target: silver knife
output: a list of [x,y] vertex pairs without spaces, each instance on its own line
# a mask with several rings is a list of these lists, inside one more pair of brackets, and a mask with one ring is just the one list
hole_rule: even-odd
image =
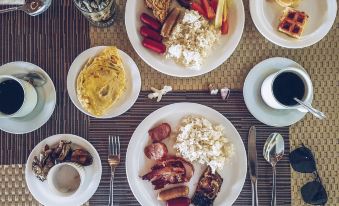
[[258,202],[257,185],[257,160],[256,141],[256,130],[255,126],[252,126],[249,131],[248,136],[248,158],[249,172],[252,185],[252,206],[258,206]]

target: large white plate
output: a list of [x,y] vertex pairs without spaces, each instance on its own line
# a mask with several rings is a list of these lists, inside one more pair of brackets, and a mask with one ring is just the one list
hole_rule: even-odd
[[[35,147],[30,154],[27,161],[25,171],[25,177],[28,188],[32,195],[37,200],[42,204],[48,206],[72,205],[73,206],[81,205],[88,201],[93,195],[97,189],[99,185],[101,179],[102,171],[101,161],[99,155],[93,146],[86,140],[78,136],[70,134],[56,134],[58,135],[51,136],[47,138],[42,141],[37,145]],[[88,151],[92,155],[93,159],[92,165],[84,167],[85,173],[85,180],[82,191],[78,191],[72,195],[67,197],[61,197],[55,194],[50,190],[46,179],[43,183],[35,176],[32,170],[32,164],[34,156],[38,156],[46,144],[52,146],[56,146],[61,140],[65,140],[72,141],[72,148],[82,148]]]
[[149,65],[160,72],[168,75],[180,77],[191,77],[201,75],[211,71],[219,66],[229,58],[236,48],[241,38],[243,32],[245,19],[244,7],[242,0],[234,0],[230,9],[229,18],[230,25],[229,26],[229,34],[222,37],[214,47],[210,54],[205,60],[200,70],[196,70],[188,69],[183,66],[178,64],[171,60],[166,59],[164,56],[153,52],[143,47],[142,43],[143,37],[138,33],[142,24],[140,20],[140,16],[143,12],[150,13],[149,9],[146,8],[143,0],[128,0],[126,5],[125,20],[125,25],[129,39],[133,47],[140,57]]
[[337,7],[337,0],[301,0],[299,5],[296,9],[306,12],[309,16],[308,22],[305,26],[304,32],[299,40],[288,36],[278,31],[279,20],[282,14],[284,8],[279,5],[273,0],[250,0],[250,10],[253,21],[260,33],[270,41],[280,46],[288,48],[301,48],[310,46],[316,43],[322,39],[328,33],[332,26],[334,22],[336,17]]
[[[291,125],[297,122],[303,118],[307,113],[301,112],[295,109],[288,110],[284,110],[274,109],[268,106],[263,100],[261,96],[261,86],[266,77],[270,76],[269,75],[288,67],[293,67],[301,69],[305,71],[303,67],[294,61],[286,58],[278,57],[267,59],[259,63],[251,69],[246,78],[244,83],[243,92],[244,100],[247,107],[251,114],[258,120],[267,125],[278,127],[283,127]],[[308,103],[311,104],[313,99],[313,90],[311,90],[312,96]]]
[[56,102],[56,93],[55,88],[53,82],[47,73],[42,69],[38,66],[28,62],[17,61],[5,64],[0,67],[0,75],[11,75],[21,73],[28,73],[33,71],[41,73],[47,80],[46,84],[41,87],[35,87],[38,97],[38,101],[36,106],[32,112],[25,117],[13,118],[0,118],[0,129],[9,133],[18,134],[22,134],[31,132],[37,130],[47,122],[53,113],[55,108]]
[[67,78],[67,87],[68,93],[73,103],[79,110],[88,115],[93,117],[100,118],[110,118],[118,116],[124,113],[131,108],[137,99],[140,92],[141,86],[141,79],[140,75],[139,70],[133,59],[124,52],[119,50],[124,66],[126,74],[126,90],[122,95],[107,112],[107,113],[102,116],[96,116],[86,111],[82,106],[79,101],[77,97],[76,90],[76,81],[79,73],[83,68],[89,58],[94,57],[99,54],[99,53],[108,46],[98,46],[86,50],[79,55],[73,62],[69,70]]
[[[129,184],[134,195],[141,205],[146,206],[156,205],[161,206],[166,204],[157,200],[157,191],[154,191],[152,184],[150,182],[142,180],[140,177],[149,171],[154,162],[148,159],[144,154],[144,147],[151,143],[148,134],[148,130],[160,123],[165,122],[169,123],[173,130],[177,127],[181,119],[188,115],[196,115],[205,117],[215,124],[222,124],[225,128],[225,134],[231,141],[234,145],[235,153],[230,160],[230,162],[225,164],[224,168],[221,174],[224,180],[219,194],[215,201],[214,205],[217,206],[223,205],[224,206],[232,205],[239,195],[243,187],[246,176],[247,168],[247,160],[246,153],[242,139],[237,131],[230,121],[221,114],[215,110],[203,105],[192,103],[175,103],[161,108],[155,111],[145,118],[136,129],[128,145],[126,160],[126,171]],[[192,197],[199,179],[199,178],[206,167],[194,163],[195,171],[194,175],[188,184],[190,188],[190,197]],[[166,140],[168,145],[174,142],[174,137]],[[172,151],[170,147],[168,151]]]

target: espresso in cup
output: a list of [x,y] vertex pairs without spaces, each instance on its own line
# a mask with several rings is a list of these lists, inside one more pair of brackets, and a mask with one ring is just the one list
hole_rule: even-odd
[[305,94],[305,86],[303,80],[296,74],[292,72],[283,72],[285,73],[280,73],[275,79],[273,82],[273,94],[276,99],[282,104],[288,106],[292,106],[298,104],[294,99],[295,98],[302,100]]
[[274,109],[296,109],[302,112],[308,112],[293,99],[296,98],[302,101],[307,102],[312,101],[313,95],[313,86],[310,78],[308,74],[303,70],[298,68],[292,67],[287,67],[276,72],[270,75],[266,78],[262,84],[261,89],[261,94],[262,98],[267,105]]
[[6,115],[10,115],[16,113],[21,107],[24,101],[24,91],[20,83],[12,79],[8,79],[0,83],[0,112]]
[[29,82],[22,80],[10,75],[0,75],[0,118],[18,117],[22,117],[27,115],[32,112],[35,107],[37,103],[37,93],[35,89]]

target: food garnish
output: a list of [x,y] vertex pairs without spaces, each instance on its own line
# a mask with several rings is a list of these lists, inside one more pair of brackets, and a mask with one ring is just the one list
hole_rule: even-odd
[[180,15],[180,9],[176,7],[174,8],[173,8],[163,25],[161,31],[161,35],[164,37],[169,37],[173,28],[177,21]]
[[200,15],[206,17],[204,18],[208,18],[207,15],[207,14],[204,9],[203,9],[199,3],[193,2],[191,5],[191,9],[198,12]]
[[157,31],[160,31],[162,26],[160,22],[156,19],[145,13],[142,13],[140,17],[141,22],[148,26]]
[[36,155],[32,163],[32,169],[37,178],[42,181],[46,180],[49,170],[55,165],[59,163],[66,162],[73,162],[85,166],[91,165],[93,162],[93,158],[89,152],[83,149],[79,148],[73,150],[71,147],[72,141],[61,140],[58,145],[58,146],[53,148],[46,144],[43,149],[38,158]]
[[166,184],[175,184],[184,183],[189,181],[193,175],[194,171],[194,169],[193,165],[182,158],[178,157],[166,157],[166,158],[160,161],[159,161],[152,167],[150,172],[140,177],[144,180],[152,181],[151,182],[155,187],[154,189],[156,190],[164,188]]
[[168,151],[167,146],[163,143],[157,142],[159,143],[153,143],[144,148],[144,152],[146,156],[150,159],[155,160],[160,160],[167,156]]
[[169,92],[172,91],[172,87],[170,86],[164,85],[166,86],[162,87],[164,88],[159,90],[153,87],[151,87],[151,89],[153,92],[154,93],[150,93],[148,96],[149,99],[157,98],[157,102],[161,101],[163,95],[165,95]]
[[206,13],[208,19],[212,20],[213,19],[214,19],[216,14],[215,13],[213,9],[210,5],[208,0],[200,0],[202,7]]
[[177,197],[179,198],[172,199],[167,201],[167,202],[166,206],[189,206],[191,202],[190,198],[186,197]]
[[220,89],[221,97],[223,100],[229,99],[228,98],[230,94],[230,89],[226,87]]
[[295,9],[287,7],[283,12],[283,14],[280,20],[280,25],[279,23],[278,29],[279,31],[288,35],[295,38],[299,39],[303,32],[305,25],[307,22],[309,17],[305,12],[299,11]]
[[234,154],[233,144],[229,142],[228,138],[224,137],[224,127],[221,125],[214,125],[208,120],[202,117],[188,116],[181,120],[181,123],[174,147],[177,151],[179,155],[191,162],[196,162],[201,164],[205,164],[211,167],[213,174],[217,170],[222,171],[226,160],[227,160]]
[[188,196],[189,192],[189,188],[186,186],[177,186],[179,187],[175,187],[161,191],[158,195],[158,197],[157,199],[161,201],[166,201],[180,197],[184,197]]
[[197,206],[213,206],[213,203],[216,198],[218,193],[219,193],[223,180],[222,178],[217,172],[213,173],[210,167],[207,167],[200,179],[193,197],[192,199],[192,203]]
[[79,74],[77,78],[77,96],[79,101],[84,108],[90,113],[94,115],[100,116],[104,115],[107,110],[112,107],[114,103],[118,100],[125,90],[126,86],[126,79],[124,66],[118,50],[116,47],[109,47],[100,52],[95,58],[90,58],[83,68]]
[[161,43],[163,38],[158,32],[152,29],[147,26],[142,26],[140,29],[140,33],[143,37],[148,38],[149,38],[156,41]]
[[158,19],[162,24],[164,22],[168,14],[171,2],[173,1],[171,0],[145,0],[146,5],[148,8],[152,9],[153,13],[153,14],[157,20]]
[[169,124],[167,123],[163,123],[159,125],[158,126],[151,129],[148,132],[153,142],[159,142],[169,137],[171,133],[171,128]]

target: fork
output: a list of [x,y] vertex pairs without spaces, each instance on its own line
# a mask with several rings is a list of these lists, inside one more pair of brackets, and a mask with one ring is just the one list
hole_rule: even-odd
[[109,136],[108,161],[109,165],[111,168],[110,190],[109,202],[109,206],[113,206],[113,185],[115,170],[118,165],[119,165],[120,161],[120,140],[119,136]]

